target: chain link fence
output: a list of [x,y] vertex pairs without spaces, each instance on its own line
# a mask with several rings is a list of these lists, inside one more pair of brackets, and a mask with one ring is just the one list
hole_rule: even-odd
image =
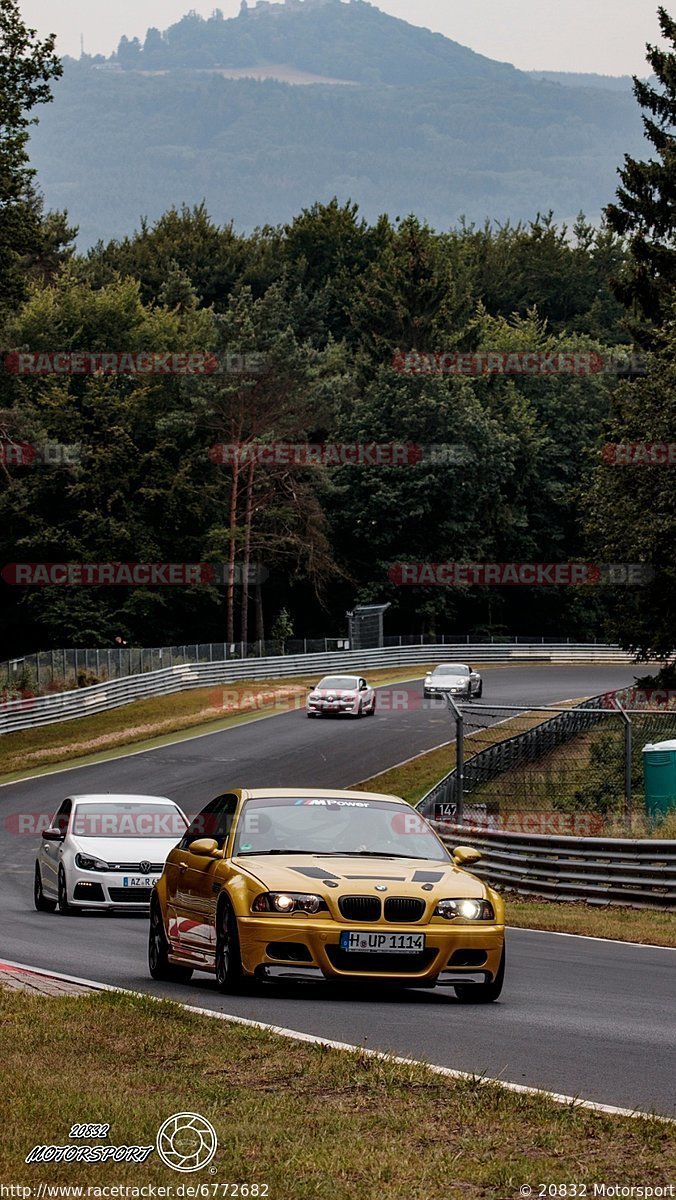
[[0,698],[9,700],[28,695],[42,695],[179,666],[204,663],[273,657],[281,654],[292,655],[342,651],[350,647],[347,638],[321,638],[270,640],[251,642],[189,644],[151,648],[116,646],[108,648],[74,648],[45,651],[0,662]]
[[[177,666],[270,657],[347,651],[351,647],[348,637],[270,639],[247,642],[189,644],[147,648],[115,645],[107,648],[60,648],[17,657],[0,662],[0,702],[64,691]],[[450,635],[400,635],[384,638],[384,646],[389,648],[428,645],[456,647],[469,646],[549,646],[544,637]],[[556,644],[562,647],[578,644],[567,639]],[[586,643],[590,648],[599,644],[595,640]]]
[[676,698],[669,696],[660,708],[644,705],[624,710],[621,699],[637,701],[637,694],[613,693],[575,707],[520,710],[507,706],[469,704],[458,707],[456,767],[419,802],[420,811],[436,820],[462,824],[470,829],[553,836],[676,836],[676,806],[666,815],[646,812],[644,785],[644,746],[676,738]]

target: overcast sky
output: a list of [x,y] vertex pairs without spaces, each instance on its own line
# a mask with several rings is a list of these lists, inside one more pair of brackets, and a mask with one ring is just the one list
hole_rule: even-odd
[[[439,32],[494,59],[511,62],[518,68],[597,72],[608,74],[645,73],[644,43],[657,41],[657,0],[378,0],[377,6],[391,14]],[[219,6],[227,16],[237,15],[240,0],[20,0],[25,20],[42,33],[57,32],[60,52],[78,56],[82,33],[87,53],[111,53],[122,34],[143,37],[149,25],[165,28],[193,8],[205,17]]]

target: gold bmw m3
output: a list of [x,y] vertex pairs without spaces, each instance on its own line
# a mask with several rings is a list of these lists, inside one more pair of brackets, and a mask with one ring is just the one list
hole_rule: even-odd
[[266,789],[228,791],[212,800],[192,822],[181,842],[171,851],[150,899],[149,970],[155,980],[187,981],[195,970],[214,974],[221,992],[237,991],[247,980],[320,979],[357,983],[382,981],[400,986],[452,986],[459,1000],[482,1004],[499,998],[505,970],[503,901],[497,892],[464,869],[482,857],[473,848],[457,847],[451,855],[426,821],[401,798],[371,793],[330,790]]

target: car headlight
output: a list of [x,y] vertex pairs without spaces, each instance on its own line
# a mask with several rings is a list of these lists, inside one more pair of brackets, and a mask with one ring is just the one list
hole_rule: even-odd
[[108,863],[98,858],[89,856],[79,853],[75,854],[75,864],[79,869],[88,870],[107,871],[109,868]]
[[252,904],[252,911],[258,913],[273,913],[288,915],[299,912],[310,914],[314,914],[328,907],[321,897],[314,894],[279,892],[270,892],[259,895]]
[[434,911],[434,916],[440,916],[448,920],[454,919],[459,917],[466,920],[495,920],[495,914],[492,904],[488,900],[465,899],[444,899],[439,901]]

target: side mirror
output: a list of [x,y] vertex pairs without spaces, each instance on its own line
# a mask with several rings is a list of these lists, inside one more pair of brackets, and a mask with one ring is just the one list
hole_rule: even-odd
[[42,831],[42,835],[43,840],[52,842],[61,841],[65,839],[65,833],[61,832],[58,828],[50,827]]
[[216,840],[209,838],[202,838],[194,841],[189,847],[189,852],[195,854],[210,858],[218,858],[222,857],[222,852],[219,848]]
[[360,687],[360,690],[368,690],[368,685],[367,683],[363,683]]
[[483,856],[481,852],[473,847],[463,846],[459,846],[454,849],[453,854],[453,859],[456,865],[461,866],[468,866],[476,863],[481,860]]

